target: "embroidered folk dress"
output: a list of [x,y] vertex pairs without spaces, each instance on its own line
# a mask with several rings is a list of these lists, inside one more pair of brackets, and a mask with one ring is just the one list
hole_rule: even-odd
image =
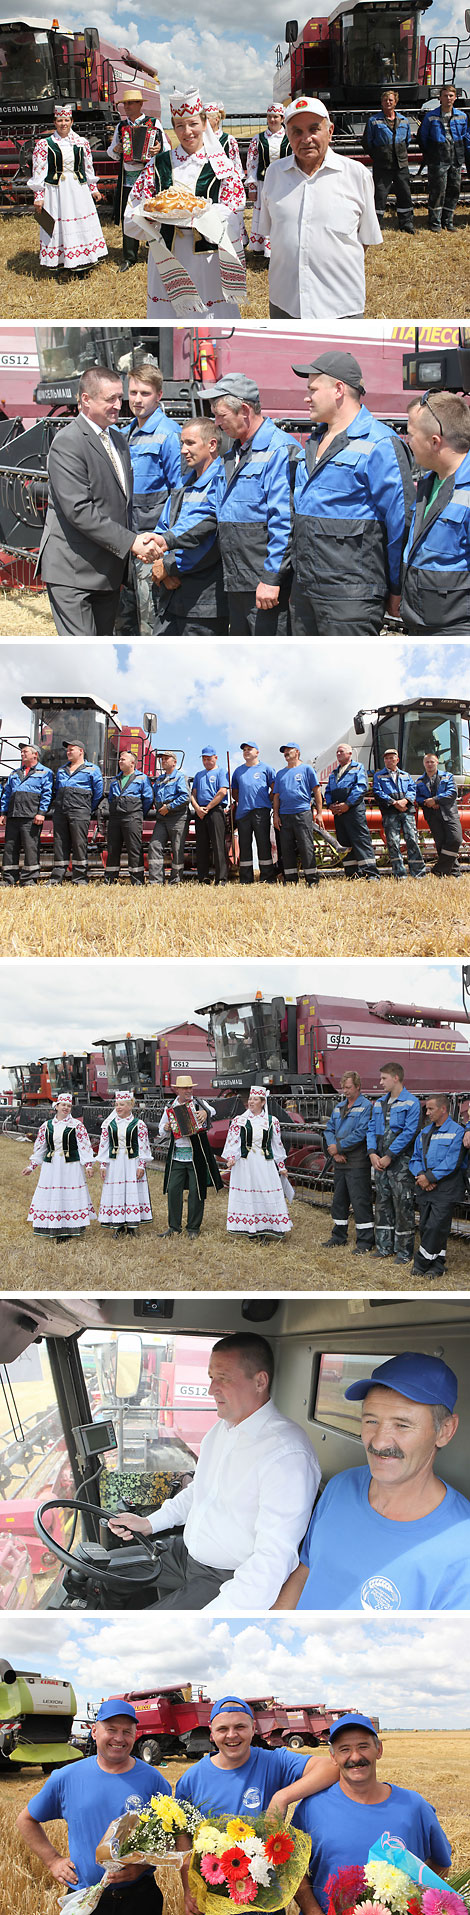
[[[256,199],[253,206],[253,213],[248,250],[249,254],[260,254],[269,259],[270,255],[270,239],[259,231],[259,223],[263,180],[258,179],[259,138],[257,134],[251,141],[248,149],[246,171],[246,184],[256,184]],[[285,138],[284,128],[280,133],[270,132],[267,126],[264,130],[269,149],[269,163],[280,158],[281,147]]]
[[[52,1125],[54,1147],[51,1162],[45,1161],[48,1144],[46,1122],[40,1126],[29,1162],[31,1166],[41,1165],[39,1180],[29,1209],[28,1218],[36,1234],[59,1237],[63,1234],[79,1236],[96,1216],[88,1189],[84,1172],[94,1164],[93,1150],[85,1125],[76,1119],[60,1120],[55,1118]],[[63,1133],[74,1129],[79,1155],[79,1162],[66,1162],[63,1153]]]
[[[138,1158],[129,1157],[126,1145],[126,1134],[130,1121],[129,1117],[118,1117],[115,1109],[102,1125],[97,1161],[107,1165],[107,1175],[103,1185],[99,1214],[99,1223],[109,1227],[124,1225],[137,1226],[142,1222],[152,1221],[152,1210],[146,1173],[141,1180],[137,1180],[137,1167],[153,1160],[146,1125],[140,1118],[137,1123],[138,1145]],[[114,1119],[118,1135],[118,1149],[116,1157],[110,1158],[109,1125]]]
[[[71,128],[66,137],[54,132],[53,143],[46,137],[40,138],[34,148],[31,178],[28,183],[36,198],[43,195],[44,210],[55,220],[54,232],[49,236],[40,226],[40,265],[50,269],[65,268],[72,271],[93,265],[107,255],[107,248],[93,198],[98,190],[89,142]],[[49,154],[55,147],[60,149],[63,169],[55,185],[47,181]],[[81,151],[86,180],[83,184],[74,172],[76,149]]]
[[[266,1113],[254,1116],[251,1112],[234,1119],[230,1125],[222,1155],[224,1159],[236,1155],[236,1161],[231,1171],[227,1219],[227,1232],[233,1233],[285,1235],[292,1229],[278,1166],[285,1165],[285,1154],[278,1120],[272,1117],[272,1158],[266,1158],[262,1148],[263,1134],[266,1130],[268,1121]],[[246,1157],[241,1155],[242,1133],[249,1117],[252,1129],[252,1144]]]
[[[173,183],[195,192],[197,181],[207,158],[220,181],[218,207],[219,214],[225,218],[227,235],[241,256],[243,251],[240,238],[240,215],[246,203],[243,184],[230,159],[217,141],[218,151],[205,149],[189,156],[179,144],[171,153]],[[176,227],[173,253],[189,274],[208,311],[225,319],[240,316],[238,302],[224,299],[218,251],[195,250],[193,229]],[[124,218],[124,231],[132,237],[141,237],[140,229],[133,221],[133,212],[142,210],[144,201],[154,196],[155,188],[154,163],[151,159],[131,190]],[[150,248],[148,262],[147,316],[175,318],[175,312]]]

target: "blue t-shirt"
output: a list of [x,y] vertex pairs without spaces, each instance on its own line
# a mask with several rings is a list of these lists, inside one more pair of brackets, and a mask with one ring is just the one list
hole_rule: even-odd
[[206,1813],[211,1810],[222,1815],[242,1815],[255,1818],[267,1808],[274,1792],[287,1786],[303,1774],[309,1757],[297,1755],[283,1748],[268,1750],[257,1747],[252,1749],[246,1762],[234,1769],[226,1770],[215,1766],[211,1757],[207,1754],[176,1782],[175,1797],[186,1798]]
[[256,808],[271,808],[271,791],[275,778],[275,769],[264,761],[260,760],[257,764],[249,766],[244,763],[236,767],[232,776],[232,792],[237,801],[236,818],[241,818],[249,811]]
[[309,764],[299,764],[293,767],[282,770],[277,773],[274,784],[274,793],[279,793],[281,817],[311,808],[311,797],[319,782],[316,773]]
[[[196,773],[192,786],[192,792],[198,804],[202,807],[206,806],[218,791],[228,786],[227,775],[223,773],[222,768],[218,766],[211,770],[202,769]],[[222,803],[222,809],[227,801],[225,799]]]
[[417,1792],[392,1785],[387,1800],[374,1804],[364,1804],[347,1797],[339,1782],[332,1787],[296,1805],[291,1825],[303,1830],[311,1836],[312,1844],[309,1872],[314,1892],[321,1906],[326,1909],[329,1901],[324,1892],[324,1885],[330,1874],[342,1867],[363,1865],[367,1860],[370,1848],[387,1831],[394,1837],[400,1837],[409,1851],[423,1861],[428,1859],[439,1867],[448,1867],[451,1859],[451,1848],[432,1806]]
[[171,1796],[170,1784],[156,1769],[136,1757],[131,1769],[120,1774],[111,1774],[100,1768],[96,1755],[55,1770],[39,1791],[27,1804],[29,1813],[37,1823],[63,1819],[67,1822],[70,1857],[76,1868],[79,1888],[94,1885],[102,1880],[104,1869],[95,1863],[96,1850],[112,1820],[123,1814],[127,1805],[137,1808],[138,1803],[145,1805],[156,1792]]
[[443,1502],[431,1513],[412,1522],[401,1522],[385,1517],[371,1507],[368,1497],[371,1475],[368,1465],[343,1471],[329,1483],[316,1506],[300,1554],[300,1561],[309,1566],[310,1573],[299,1600],[299,1607],[318,1610],[349,1609],[377,1610],[411,1609],[470,1609],[470,1504],[462,1494],[447,1486]]

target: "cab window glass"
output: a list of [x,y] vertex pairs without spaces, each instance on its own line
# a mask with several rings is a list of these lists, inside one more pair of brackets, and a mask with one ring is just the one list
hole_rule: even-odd
[[315,1380],[311,1413],[312,1420],[337,1431],[360,1436],[362,1406],[360,1402],[348,1401],[345,1397],[346,1388],[360,1378],[370,1376],[371,1372],[387,1358],[383,1354],[367,1355],[328,1352],[321,1356]]

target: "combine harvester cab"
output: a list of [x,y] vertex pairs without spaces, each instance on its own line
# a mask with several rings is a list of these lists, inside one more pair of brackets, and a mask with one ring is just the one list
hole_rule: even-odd
[[327,105],[335,120],[335,145],[344,151],[363,159],[361,140],[369,112],[379,109],[381,88],[388,86],[398,89],[401,109],[411,115],[412,130],[416,133],[422,108],[432,103],[444,79],[457,85],[460,61],[465,85],[468,43],[452,36],[447,42],[421,33],[421,14],[431,6],[433,0],[412,0],[411,6],[401,0],[341,0],[329,15],[310,18],[299,33],[297,20],[286,23],[285,35],[288,51],[284,58],[280,46],[277,50],[273,97],[284,104],[302,95],[320,97]]
[[117,163],[108,157],[107,150],[121,110],[124,89],[133,84],[141,90],[146,113],[159,119],[161,108],[158,74],[143,61],[138,51],[117,47],[101,39],[97,27],[91,26],[75,32],[60,27],[58,20],[48,21],[32,16],[19,21],[0,20],[0,178],[4,212],[25,204],[31,209],[32,201],[27,186],[34,142],[42,132],[52,130],[54,102],[59,99],[71,100],[74,106],[74,125],[92,144],[100,192],[111,196],[117,176]]

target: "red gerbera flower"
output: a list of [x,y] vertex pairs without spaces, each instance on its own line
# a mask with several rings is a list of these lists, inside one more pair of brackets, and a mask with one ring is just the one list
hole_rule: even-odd
[[257,1899],[258,1887],[249,1873],[246,1878],[238,1881],[237,1885],[232,1883],[230,1886],[230,1893],[232,1901],[236,1904],[240,1904],[253,1902]]
[[286,1830],[281,1828],[268,1838],[265,1844],[265,1851],[269,1861],[275,1866],[280,1866],[285,1863],[294,1851],[295,1844],[292,1838]]
[[366,1888],[364,1867],[354,1865],[349,1867],[340,1868],[336,1875],[330,1875],[324,1886],[325,1892],[333,1906],[336,1915],[346,1915],[350,1908],[354,1906],[358,1898]]
[[220,1858],[221,1863],[229,1888],[248,1876],[249,1872],[249,1858],[239,1846],[235,1845],[223,1853]]

